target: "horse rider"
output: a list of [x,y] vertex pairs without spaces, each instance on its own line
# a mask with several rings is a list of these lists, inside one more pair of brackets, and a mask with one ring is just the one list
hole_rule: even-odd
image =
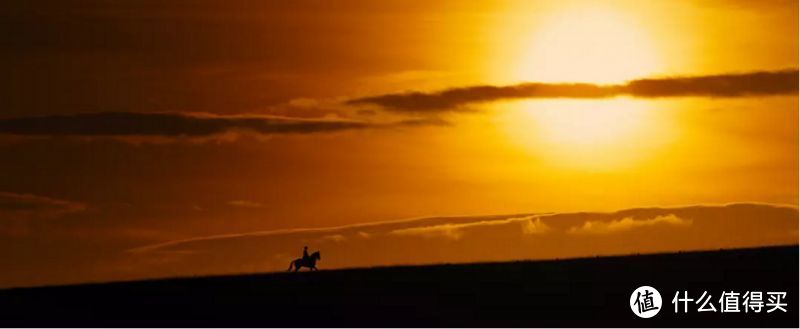
[[308,261],[310,257],[307,250],[309,248],[306,246],[304,246],[302,259],[304,260],[302,261]]

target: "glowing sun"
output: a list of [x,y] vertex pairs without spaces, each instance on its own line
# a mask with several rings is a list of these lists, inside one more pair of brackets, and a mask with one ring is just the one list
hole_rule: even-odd
[[658,68],[659,62],[650,37],[642,27],[624,13],[610,8],[582,7],[578,8],[565,8],[555,12],[533,25],[517,47],[511,75],[513,80],[522,80],[548,82],[569,82],[616,83],[653,74]]

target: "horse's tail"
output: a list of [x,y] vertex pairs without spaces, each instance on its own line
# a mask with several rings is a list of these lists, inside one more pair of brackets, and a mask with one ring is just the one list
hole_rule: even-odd
[[288,267],[287,271],[291,271],[294,265],[295,266],[296,266],[295,261],[291,261],[289,265],[289,269]]

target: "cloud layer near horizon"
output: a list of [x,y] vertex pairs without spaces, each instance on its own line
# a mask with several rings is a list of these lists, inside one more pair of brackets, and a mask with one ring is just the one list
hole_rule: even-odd
[[465,217],[440,217],[362,224],[331,228],[268,231],[200,237],[167,242],[130,249],[128,254],[146,267],[170,275],[179,275],[283,270],[304,245],[322,252],[321,268],[337,268],[381,265],[542,259],[689,250],[747,247],[796,243],[798,236],[796,219],[799,211],[795,207],[760,204],[732,204],[719,206],[694,206],[670,208],[639,208],[607,213],[560,213]]
[[434,92],[414,92],[394,93],[353,99],[346,102],[351,105],[372,105],[394,112],[430,112],[459,110],[465,105],[503,100],[537,98],[586,98],[591,99],[627,96],[644,98],[697,96],[702,97],[737,97],[783,95],[792,95],[798,93],[798,69],[788,69],[780,71],[686,77],[674,77],[639,79],[616,85],[603,85],[584,83],[525,83],[503,86],[484,85],[455,88]]

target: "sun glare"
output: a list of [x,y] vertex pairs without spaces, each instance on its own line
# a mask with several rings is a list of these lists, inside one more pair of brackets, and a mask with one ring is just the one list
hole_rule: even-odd
[[509,103],[504,111],[497,111],[508,140],[549,162],[562,166],[579,167],[588,170],[610,168],[633,164],[635,160],[642,159],[660,146],[669,135],[664,128],[667,122],[660,111],[652,108],[644,101],[626,98],[599,100],[543,100]]
[[571,7],[561,9],[533,23],[528,32],[520,35],[518,44],[512,46],[515,58],[511,62],[506,75],[514,81],[566,82],[617,83],[653,74],[658,70],[659,62],[650,38],[642,27],[626,15],[624,11],[601,7]]
[[[662,68],[656,45],[646,26],[623,8],[607,4],[571,5],[525,10],[520,10],[513,20],[498,23],[497,35],[502,35],[505,43],[490,63],[490,79],[507,83],[517,83],[522,81],[543,82],[583,82],[599,84],[613,84],[658,74]],[[663,124],[663,118],[654,119],[662,114],[652,110],[648,102],[622,97],[619,98],[578,100],[570,99],[533,100],[503,104],[504,110],[496,112],[509,141],[530,153],[557,166],[567,166],[590,170],[632,165],[656,148],[670,133],[658,130]]]
[[560,100],[540,103],[535,110],[526,112],[530,122],[534,124],[540,139],[548,143],[578,147],[584,146],[600,147],[619,142],[623,142],[625,138],[640,128],[645,113],[629,100],[603,101],[592,101],[589,105],[586,101],[576,100]]

